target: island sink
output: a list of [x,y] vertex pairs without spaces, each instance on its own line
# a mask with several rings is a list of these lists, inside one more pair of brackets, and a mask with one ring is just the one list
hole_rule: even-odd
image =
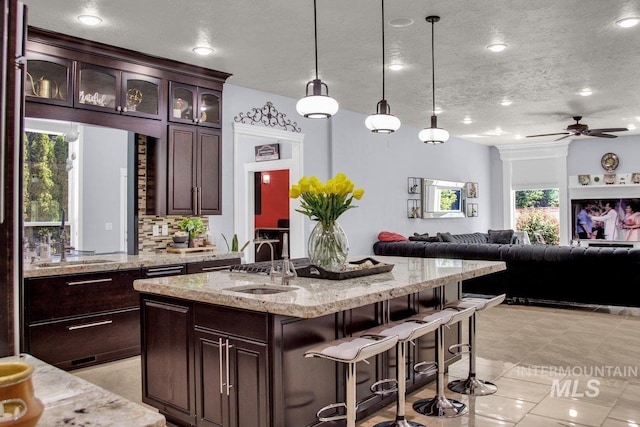
[[268,285],[264,285],[260,286],[246,286],[226,289],[229,291],[249,294],[258,295],[274,294],[293,291],[299,289],[295,287],[286,286]]

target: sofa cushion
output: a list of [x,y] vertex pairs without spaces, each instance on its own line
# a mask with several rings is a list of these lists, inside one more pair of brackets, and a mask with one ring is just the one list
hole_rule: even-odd
[[436,242],[440,241],[438,237],[436,236],[431,236],[430,237],[428,233],[418,234],[420,233],[414,233],[414,235],[407,238],[411,241],[419,241],[432,242]]
[[514,234],[513,228],[508,230],[488,230],[488,243],[508,244],[512,243],[512,239]]
[[439,232],[438,231],[437,236],[440,242],[456,242],[456,241],[451,233],[447,232]]

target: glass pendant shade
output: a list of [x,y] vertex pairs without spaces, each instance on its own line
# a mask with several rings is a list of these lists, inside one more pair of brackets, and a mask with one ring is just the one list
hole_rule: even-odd
[[386,100],[383,100],[378,103],[376,114],[369,115],[366,119],[365,122],[366,127],[373,132],[378,133],[391,133],[397,130],[401,125],[400,119],[390,114],[390,110]]
[[[297,112],[306,118],[328,118],[337,113],[339,106],[338,102],[334,99],[328,96],[328,87],[318,79],[315,79],[307,83],[307,95],[298,101],[296,105]],[[310,84],[313,89],[312,94],[308,94]],[[325,94],[322,94],[322,87],[325,87]]]
[[437,118],[434,114],[431,118],[431,127],[423,129],[419,132],[419,138],[422,142],[430,144],[440,144],[446,142],[449,138],[449,133],[445,130],[437,127]]

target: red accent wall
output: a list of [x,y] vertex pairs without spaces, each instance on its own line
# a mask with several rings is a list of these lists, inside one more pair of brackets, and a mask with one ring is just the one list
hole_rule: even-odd
[[267,173],[270,177],[270,183],[266,184],[261,179],[261,215],[255,215],[255,227],[277,227],[277,219],[289,219],[289,169],[286,170],[278,170],[262,172],[262,177]]

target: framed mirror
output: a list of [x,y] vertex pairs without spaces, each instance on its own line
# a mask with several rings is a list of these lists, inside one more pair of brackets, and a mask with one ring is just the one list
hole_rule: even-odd
[[422,191],[423,218],[447,218],[464,217],[466,216],[464,207],[465,203],[465,182],[448,181],[428,178],[423,178]]

